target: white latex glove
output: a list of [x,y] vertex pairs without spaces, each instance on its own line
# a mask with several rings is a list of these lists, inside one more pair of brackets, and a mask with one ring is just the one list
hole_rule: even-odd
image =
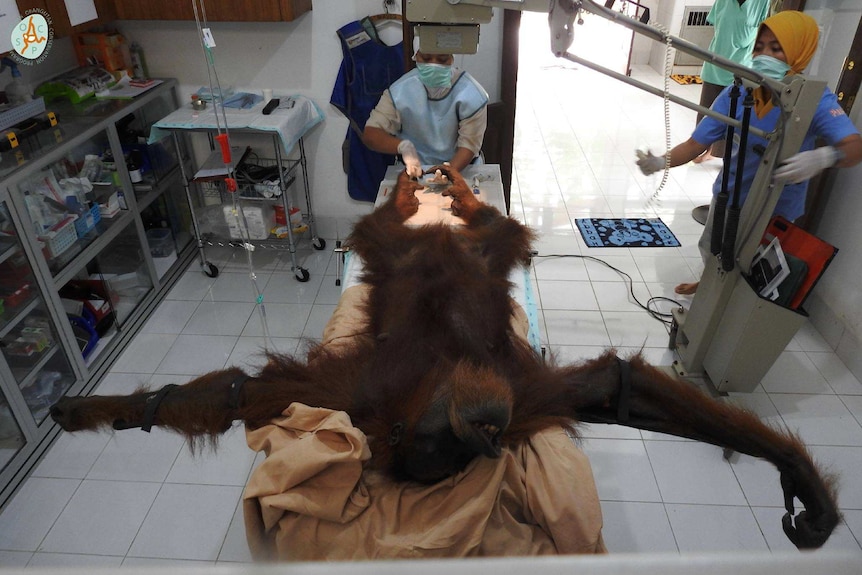
[[787,181],[791,183],[798,183],[806,181],[815,175],[839,162],[843,157],[843,152],[831,146],[826,146],[798,153],[784,161],[773,173],[775,179]]
[[648,150],[645,152],[640,150],[636,150],[637,160],[637,164],[641,171],[645,175],[650,175],[664,169],[665,167],[665,156],[655,156]]
[[411,177],[418,178],[422,176],[422,172],[421,163],[415,145],[409,140],[405,139],[400,141],[397,148],[398,153],[401,155],[406,167],[407,174]]

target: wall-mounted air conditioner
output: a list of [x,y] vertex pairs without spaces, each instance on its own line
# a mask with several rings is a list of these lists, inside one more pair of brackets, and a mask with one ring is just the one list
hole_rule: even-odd
[[[707,21],[707,16],[711,8],[708,6],[687,6],[684,10],[682,24],[679,36],[684,39],[704,49],[708,49],[710,43],[714,35],[714,26]],[[675,56],[674,65],[679,66],[699,66],[703,63],[701,59],[677,50]]]

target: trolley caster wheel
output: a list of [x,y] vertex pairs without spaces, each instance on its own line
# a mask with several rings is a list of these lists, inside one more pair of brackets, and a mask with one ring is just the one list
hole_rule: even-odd
[[322,250],[326,247],[326,243],[324,239],[320,238],[314,238],[312,241],[312,245],[314,249],[318,250]]
[[310,277],[309,273],[305,268],[297,267],[294,272],[296,279],[300,282],[305,282],[309,281]]
[[214,278],[218,276],[219,272],[218,267],[208,261],[201,263],[201,266],[204,274],[209,277]]

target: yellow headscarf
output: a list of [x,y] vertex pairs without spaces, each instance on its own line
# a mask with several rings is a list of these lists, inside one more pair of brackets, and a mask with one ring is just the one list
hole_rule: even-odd
[[[782,48],[790,68],[787,75],[802,73],[808,65],[816,50],[819,36],[819,30],[816,20],[810,16],[798,11],[782,11],[764,20],[758,33],[765,27],[772,31]],[[771,92],[766,88],[761,87],[755,90],[754,96],[755,102],[754,108],[759,118],[763,118],[773,107]]]

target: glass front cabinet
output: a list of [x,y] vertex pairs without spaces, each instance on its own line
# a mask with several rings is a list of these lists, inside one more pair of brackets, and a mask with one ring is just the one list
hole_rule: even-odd
[[60,121],[0,155],[0,355],[0,505],[4,504],[60,431],[49,416],[50,406],[65,394],[86,394],[94,388],[194,256],[192,226],[179,163],[189,161],[169,137],[153,141],[149,136],[150,125],[176,108],[175,81],[167,81],[133,100],[95,100],[78,104],[45,103]]

